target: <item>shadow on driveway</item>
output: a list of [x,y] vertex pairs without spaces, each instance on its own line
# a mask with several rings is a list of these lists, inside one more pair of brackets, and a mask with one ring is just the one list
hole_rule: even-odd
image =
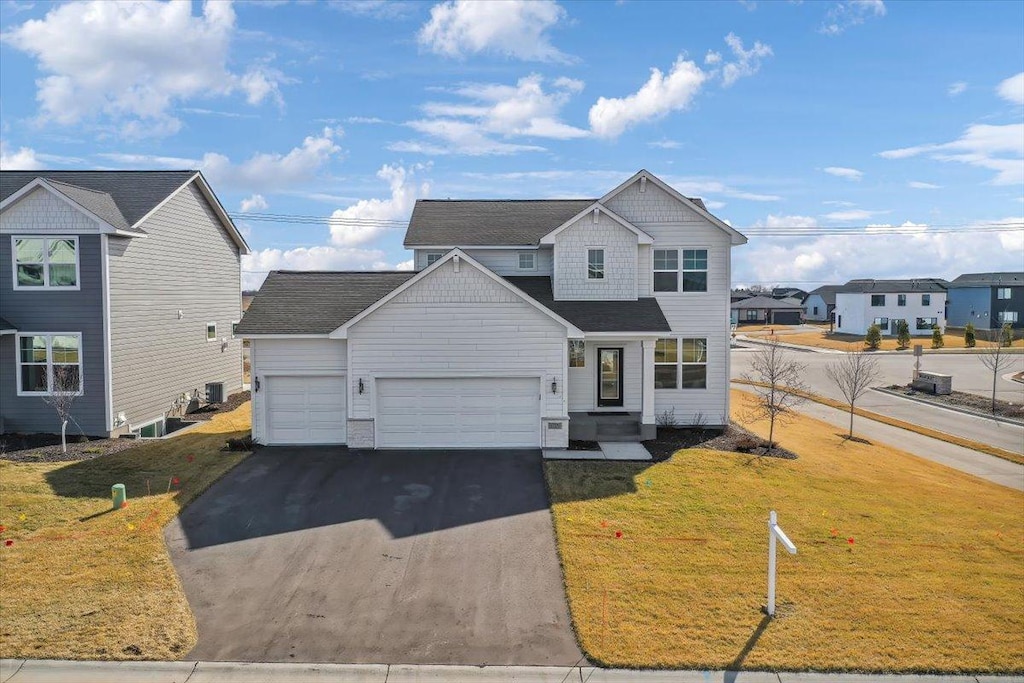
[[387,663],[571,665],[582,659],[569,622],[539,451],[390,451],[356,454],[341,448],[267,448],[258,450],[187,508],[164,532],[198,624],[199,642],[189,657],[210,660]]

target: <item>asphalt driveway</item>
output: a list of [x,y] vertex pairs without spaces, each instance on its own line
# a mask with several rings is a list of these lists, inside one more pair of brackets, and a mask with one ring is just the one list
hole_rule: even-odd
[[255,453],[207,491],[164,530],[167,545],[198,623],[199,639],[190,659],[213,660],[373,663],[573,665],[582,659],[570,625],[538,451],[407,451],[354,455],[341,448],[265,448]]

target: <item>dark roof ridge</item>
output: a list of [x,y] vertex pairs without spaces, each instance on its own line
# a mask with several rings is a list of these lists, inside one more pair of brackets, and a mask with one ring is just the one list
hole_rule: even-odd
[[48,183],[70,187],[89,192],[107,196],[111,195],[107,192],[77,185],[54,179],[55,178],[41,177]]
[[414,275],[417,271],[409,270],[275,270],[268,271],[270,272],[284,274],[343,274],[348,275],[367,274],[405,274]]
[[576,201],[584,201],[597,202],[601,198],[575,197],[564,197],[562,198],[522,198],[518,199],[504,198],[494,198],[474,199],[470,198],[450,199],[418,199],[417,202],[481,202],[553,202]]
[[51,169],[3,169],[0,173],[30,173],[40,175],[48,173],[151,173],[199,173],[200,171],[196,169],[181,168],[177,169],[67,169],[49,168]]

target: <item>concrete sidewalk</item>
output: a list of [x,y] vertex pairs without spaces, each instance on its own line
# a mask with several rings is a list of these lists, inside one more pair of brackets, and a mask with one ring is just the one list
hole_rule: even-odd
[[[854,435],[868,440],[881,442],[915,455],[1019,491],[1024,491],[1024,466],[983,453],[856,415],[854,425]],[[795,411],[836,426],[838,434],[845,434],[849,423],[849,414],[845,411],[808,400],[794,407]],[[733,388],[750,393],[751,386],[732,384]]]
[[312,664],[280,664],[190,661],[170,662],[89,662],[50,660],[0,660],[0,683],[278,683],[336,682],[369,683],[501,683],[505,682],[526,683],[691,683],[825,683],[865,683],[876,681],[895,683],[939,683],[951,682],[974,683],[1023,683],[1024,677],[976,676],[837,674],[712,671],[643,671],[581,667],[380,665]]

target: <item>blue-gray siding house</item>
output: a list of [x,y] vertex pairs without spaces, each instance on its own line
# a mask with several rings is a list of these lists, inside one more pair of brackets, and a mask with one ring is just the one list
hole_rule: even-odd
[[69,433],[108,436],[132,432],[147,436],[162,435],[166,417],[205,392],[208,383],[222,383],[226,394],[242,389],[241,341],[232,337],[232,325],[240,319],[240,263],[248,247],[201,174],[195,171],[0,171],[0,432],[54,432],[60,429],[55,413],[42,399],[62,387],[78,392]]
[[1008,323],[1015,329],[1024,329],[1024,272],[994,272],[961,275],[948,285],[948,299],[947,322],[950,326],[963,327],[970,322],[979,330],[999,329],[1004,323]]

